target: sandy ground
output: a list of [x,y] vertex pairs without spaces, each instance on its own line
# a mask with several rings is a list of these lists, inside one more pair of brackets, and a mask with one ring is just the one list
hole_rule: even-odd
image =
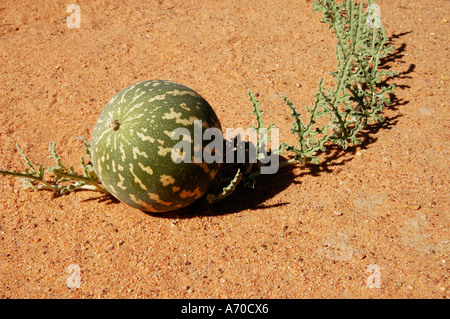
[[[0,298],[447,298],[449,294],[449,150],[448,87],[450,79],[448,42],[450,2],[445,0],[427,1],[379,0],[383,21],[396,51],[385,64],[401,74],[390,81],[398,86],[393,107],[384,112],[385,124],[372,126],[364,135],[364,143],[345,152],[333,149],[321,155],[322,164],[308,167],[297,166],[260,179],[255,190],[243,190],[213,208],[199,203],[181,211],[162,215],[147,214],[118,202],[100,200],[99,194],[88,191],[57,197],[48,192],[22,191],[20,180],[0,178]],[[53,140],[65,163],[78,167],[83,148],[76,136],[90,137],[98,116],[106,102],[117,92],[132,83],[149,79],[167,79],[187,85],[198,92],[213,106],[224,127],[245,128],[254,121],[247,95],[248,87],[258,94],[267,119],[280,127],[282,141],[294,142],[288,131],[291,120],[279,93],[286,94],[300,110],[312,103],[320,79],[336,69],[334,35],[320,21],[320,13],[312,13],[311,1],[297,0],[253,1],[213,0],[129,1],[112,4],[108,1],[76,1],[81,10],[81,28],[69,28],[67,22],[69,1],[17,1],[5,0],[0,3],[0,166],[11,170],[24,168],[14,144],[20,144],[33,162],[51,166],[47,146]]]

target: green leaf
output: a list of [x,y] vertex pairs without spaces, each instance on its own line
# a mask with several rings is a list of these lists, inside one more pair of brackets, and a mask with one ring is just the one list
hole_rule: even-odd
[[[70,166],[68,171],[56,151],[56,144],[52,141],[49,146],[49,150],[51,154],[49,157],[55,161],[56,165],[48,168],[47,170],[52,174],[53,179],[47,180],[45,177],[46,168],[40,164],[37,171],[34,166],[19,145],[16,146],[23,159],[26,167],[23,173],[19,173],[16,171],[0,170],[0,174],[6,176],[10,176],[18,178],[22,180],[25,189],[40,190],[49,190],[58,194],[66,194],[75,190],[79,189],[100,191],[105,194],[110,195],[101,184],[92,167],[86,164],[83,157],[81,160],[81,165],[83,169],[83,175],[77,174],[73,166]],[[85,147],[87,145],[85,141]]]
[[241,180],[243,175],[242,174],[240,170],[241,169],[238,169],[234,177],[227,186],[223,188],[221,192],[218,194],[213,194],[211,193],[207,194],[207,200],[209,204],[213,204],[213,203],[223,199],[232,194],[237,186]]

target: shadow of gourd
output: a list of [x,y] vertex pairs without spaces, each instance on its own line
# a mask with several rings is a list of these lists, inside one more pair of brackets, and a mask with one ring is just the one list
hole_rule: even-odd
[[[152,216],[172,218],[186,218],[198,216],[219,215],[232,214],[243,210],[265,208],[284,205],[288,203],[280,203],[268,205],[263,204],[268,200],[284,190],[291,185],[297,176],[292,172],[292,166],[278,170],[272,174],[260,174],[255,181],[255,185],[251,186],[248,179],[245,177],[238,183],[233,192],[222,199],[211,204],[208,203],[207,194],[192,204],[180,210],[166,213],[146,213]],[[234,154],[232,164],[227,158],[225,151],[219,174],[216,178],[216,184],[212,186],[208,193],[219,194],[223,188],[229,185],[229,181],[225,183],[221,182],[221,178],[230,180],[235,176],[238,171],[243,172],[246,170],[252,150],[256,152],[254,144],[247,142],[241,142],[245,144],[244,161],[237,161],[237,143],[235,138],[231,143],[235,143],[231,149]],[[276,163],[280,163],[287,160],[279,155],[271,155],[271,159]],[[231,150],[227,146],[231,142],[223,141],[224,150]],[[248,173],[258,172],[260,168],[257,168]]]

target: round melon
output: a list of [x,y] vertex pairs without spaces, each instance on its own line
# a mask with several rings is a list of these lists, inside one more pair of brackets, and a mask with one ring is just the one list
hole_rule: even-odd
[[[126,204],[146,211],[157,212],[165,212],[179,209],[192,203],[201,197],[211,185],[220,166],[219,162],[208,163],[194,159],[198,146],[205,147],[203,142],[195,144],[194,139],[200,128],[201,133],[210,128],[221,129],[220,123],[214,111],[207,101],[194,91],[183,85],[163,80],[150,80],[134,84],[124,89],[111,98],[102,111],[94,128],[91,143],[91,158],[95,171],[105,188],[115,197]],[[182,139],[192,143],[192,150],[175,148]],[[173,137],[177,129],[182,129],[185,133],[179,139]],[[180,161],[180,155],[185,157]],[[192,158],[185,158],[188,154]]]

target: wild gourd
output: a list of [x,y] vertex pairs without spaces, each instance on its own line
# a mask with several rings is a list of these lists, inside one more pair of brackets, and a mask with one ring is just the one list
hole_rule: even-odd
[[201,197],[211,185],[221,164],[215,162],[209,163],[203,162],[197,163],[193,160],[177,162],[173,150],[179,140],[173,138],[175,129],[185,128],[194,136],[194,123],[202,123],[202,130],[213,127],[220,129],[220,123],[212,107],[197,93],[185,86],[173,82],[160,80],[150,80],[134,84],[122,90],[112,97],[102,111],[94,128],[91,143],[91,158],[96,174],[108,192],[121,201],[129,205],[146,211],[161,212],[179,209],[188,205]]

